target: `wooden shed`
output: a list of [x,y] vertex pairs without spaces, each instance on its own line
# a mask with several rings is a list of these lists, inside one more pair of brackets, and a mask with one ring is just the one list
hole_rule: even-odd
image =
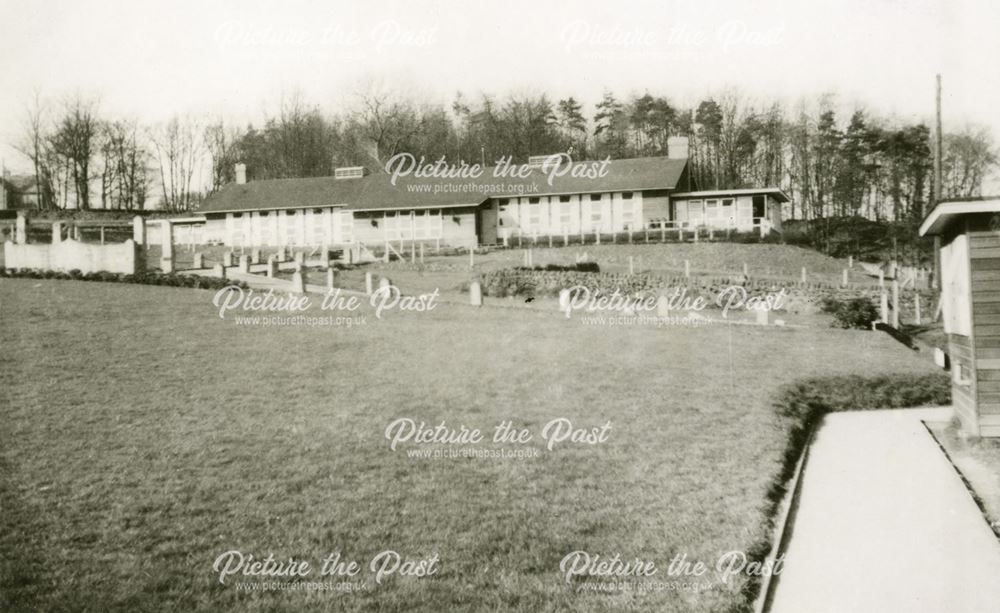
[[965,432],[973,436],[1000,437],[1000,197],[941,201],[922,223],[919,231],[921,236],[939,236],[941,240],[941,277],[943,322],[948,341],[951,366],[953,406]]

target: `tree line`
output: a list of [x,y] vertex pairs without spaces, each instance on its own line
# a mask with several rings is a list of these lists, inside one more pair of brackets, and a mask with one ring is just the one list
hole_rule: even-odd
[[[97,101],[77,95],[53,102],[36,96],[27,114],[19,149],[33,162],[42,208],[94,208],[143,210],[155,199],[168,211],[184,211],[196,206],[203,196],[234,180],[234,163],[245,162],[251,180],[328,176],[339,166],[364,165],[377,172],[392,155],[403,151],[427,158],[489,165],[505,155],[520,163],[532,155],[568,151],[575,160],[667,155],[667,139],[675,135],[689,138],[691,180],[702,189],[778,186],[791,195],[790,218],[811,220],[835,216],[860,216],[879,221],[915,221],[924,215],[933,195],[933,135],[927,124],[880,116],[861,108],[846,116],[839,115],[833,95],[788,106],[776,101],[752,101],[733,90],[706,98],[687,108],[664,96],[647,93],[619,96],[607,90],[589,113],[575,96],[554,100],[544,93],[455,95],[450,104],[427,103],[402,94],[372,88],[358,95],[350,108],[330,113],[294,94],[282,99],[277,110],[257,124],[237,125],[223,119],[183,115],[157,125],[141,125],[135,120],[104,117]],[[998,151],[988,129],[968,127],[943,135],[942,194],[947,197],[977,196],[998,162]]]

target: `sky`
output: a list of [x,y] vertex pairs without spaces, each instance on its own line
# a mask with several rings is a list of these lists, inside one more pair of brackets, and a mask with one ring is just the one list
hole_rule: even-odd
[[752,100],[780,99],[789,103],[834,91],[846,112],[859,104],[879,114],[930,121],[934,112],[934,74],[943,74],[945,130],[981,123],[1000,135],[1000,2],[985,0],[891,0],[616,1],[510,0],[484,3],[412,0],[399,2],[178,0],[166,2],[72,0],[20,2],[0,1],[0,156],[8,168],[27,170],[27,160],[12,147],[22,137],[24,116],[36,92],[53,102],[75,93],[99,98],[102,113],[156,123],[178,113],[221,115],[239,122],[258,121],[294,92],[329,111],[350,108],[367,81],[432,102],[449,103],[456,93],[544,91],[556,98],[572,95],[592,106],[606,88],[623,95],[648,91],[667,96],[678,105],[696,104],[703,97],[735,87]]

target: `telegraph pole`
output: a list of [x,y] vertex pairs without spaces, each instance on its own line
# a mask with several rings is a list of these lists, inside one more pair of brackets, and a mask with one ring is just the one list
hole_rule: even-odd
[[[937,206],[942,197],[942,104],[941,100],[942,88],[941,74],[936,74],[936,111],[935,134],[935,145],[933,159],[934,187],[932,196],[933,200],[933,206]],[[939,235],[934,235],[933,269],[934,289],[940,289],[940,254],[941,240]]]

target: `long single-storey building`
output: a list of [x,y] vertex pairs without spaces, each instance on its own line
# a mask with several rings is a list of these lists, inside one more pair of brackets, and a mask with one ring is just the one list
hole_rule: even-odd
[[385,173],[369,173],[364,167],[338,168],[333,177],[246,181],[246,168],[237,164],[237,181],[207,198],[199,212],[206,218],[203,240],[233,246],[333,246],[359,244],[380,245],[387,242],[434,241],[453,246],[491,245],[519,237],[595,235],[666,228],[709,228],[766,233],[781,229],[781,208],[790,199],[778,188],[696,191],[689,173],[685,142],[671,148],[671,156],[545,166],[543,155],[533,159],[514,177],[508,168],[488,167],[476,178],[392,177]]

